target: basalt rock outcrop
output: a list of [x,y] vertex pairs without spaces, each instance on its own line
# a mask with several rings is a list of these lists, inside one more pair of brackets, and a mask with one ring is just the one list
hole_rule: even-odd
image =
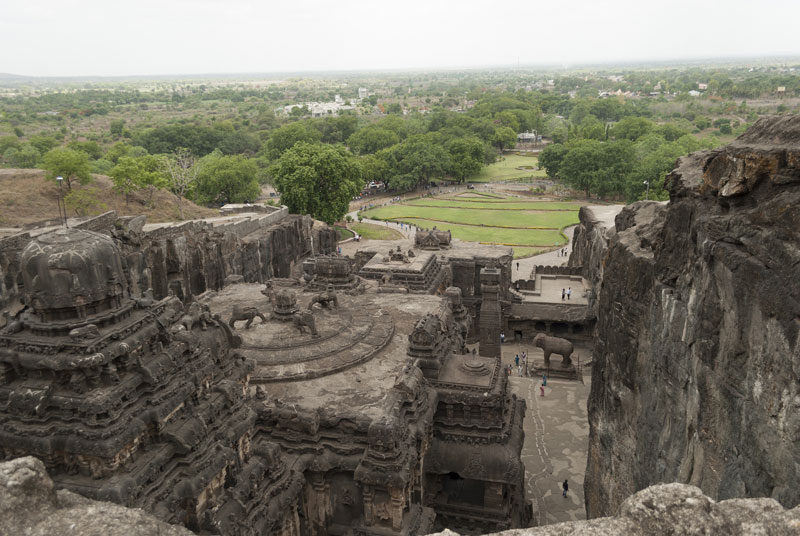
[[56,490],[53,482],[48,475],[42,462],[31,456],[0,463],[0,535],[48,536],[58,534],[69,534],[75,536],[148,536],[156,534],[162,536],[193,536],[192,532],[181,526],[167,524],[138,509],[128,508],[112,503],[91,500],[66,490]]
[[595,278],[598,318],[591,394],[589,400],[590,440],[585,489],[588,517],[613,514],[632,493],[658,482],[680,482],[694,485],[715,500],[745,497],[769,497],[788,508],[800,504],[800,224],[800,117],[763,118],[729,146],[684,157],[667,179],[670,203],[640,202],[625,208],[617,217],[614,231],[577,244],[574,256],[582,257],[583,266],[602,267],[602,278]]
[[[773,499],[734,499],[716,502],[705,495],[696,487],[680,484],[664,484],[650,487],[633,495],[624,502],[615,516],[583,521],[561,523],[534,528],[504,531],[493,536],[624,536],[710,534],[740,535],[749,534],[768,534],[773,536],[794,535],[800,531],[800,508],[786,510]],[[432,536],[458,536],[453,531],[445,531]]]
[[[249,282],[263,282],[272,277],[288,277],[297,263],[311,252],[312,236],[315,253],[329,253],[335,250],[337,240],[335,231],[327,226],[315,225],[310,217],[278,213],[250,218],[244,217],[225,222],[192,221],[144,228],[144,218],[118,218],[113,211],[78,224],[79,228],[112,236],[120,247],[132,297],[140,298],[151,287],[154,299],[161,299],[172,293],[185,302],[208,290],[218,290],[233,279]],[[33,236],[28,232],[0,240],[0,310],[7,309],[14,313],[21,308],[20,299],[24,294],[19,255]],[[0,328],[5,323],[0,318]]]

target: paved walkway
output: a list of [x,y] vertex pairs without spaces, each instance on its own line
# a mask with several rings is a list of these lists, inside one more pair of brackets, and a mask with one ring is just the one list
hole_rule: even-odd
[[[525,442],[521,457],[526,469],[526,493],[539,517],[539,525],[585,519],[583,483],[588,452],[588,421],[587,402],[591,381],[591,369],[584,369],[584,383],[575,381],[548,379],[544,397],[540,396],[541,377],[518,377],[516,370],[510,375],[511,390],[528,404],[524,422]],[[514,356],[526,349],[534,360],[543,360],[542,352],[526,343],[505,343],[502,348],[504,364],[514,364]],[[586,361],[591,353],[589,348],[578,346],[572,360]],[[569,484],[568,498],[563,498],[561,485],[566,478]]]

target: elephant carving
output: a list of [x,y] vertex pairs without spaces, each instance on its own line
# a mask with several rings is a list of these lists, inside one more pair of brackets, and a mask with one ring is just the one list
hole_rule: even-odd
[[571,365],[571,355],[574,349],[573,345],[569,340],[557,337],[553,337],[538,333],[533,340],[534,345],[543,349],[544,355],[545,366],[549,366],[550,355],[554,353],[563,356],[562,366],[567,367]]

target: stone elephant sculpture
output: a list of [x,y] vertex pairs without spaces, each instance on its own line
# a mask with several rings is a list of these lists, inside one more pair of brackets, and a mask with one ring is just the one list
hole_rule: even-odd
[[292,319],[294,327],[298,330],[300,334],[304,334],[307,328],[314,339],[319,336],[316,328],[314,316],[311,311],[298,311],[293,315]]
[[262,323],[266,323],[268,321],[266,317],[254,307],[250,306],[243,306],[236,303],[233,308],[232,314],[228,324],[230,328],[235,329],[235,322],[247,320],[246,321],[245,329],[249,329],[254,319],[257,317],[261,319]]
[[557,337],[552,337],[539,333],[534,337],[533,342],[535,346],[543,349],[544,355],[545,366],[549,366],[550,359],[550,355],[554,353],[563,356],[562,366],[567,367],[571,365],[571,355],[574,349],[573,345],[569,340]]

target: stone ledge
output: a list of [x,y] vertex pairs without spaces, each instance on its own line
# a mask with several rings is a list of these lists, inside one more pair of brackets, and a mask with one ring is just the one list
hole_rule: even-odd
[[192,532],[185,528],[160,521],[140,509],[127,508],[111,503],[90,500],[65,490],[55,491],[54,485],[41,461],[33,457],[24,457],[0,463],[0,535],[44,536],[66,534],[74,536],[193,536]]
[[[651,486],[629,497],[621,506],[617,516],[562,523],[527,529],[519,529],[500,532],[496,536],[575,536],[693,534],[718,534],[733,535],[766,534],[772,536],[795,535],[800,534],[800,506],[786,511],[777,501],[768,498],[734,499],[716,502],[704,495],[698,487],[674,483]],[[459,536],[454,532],[446,530],[431,536]]]

